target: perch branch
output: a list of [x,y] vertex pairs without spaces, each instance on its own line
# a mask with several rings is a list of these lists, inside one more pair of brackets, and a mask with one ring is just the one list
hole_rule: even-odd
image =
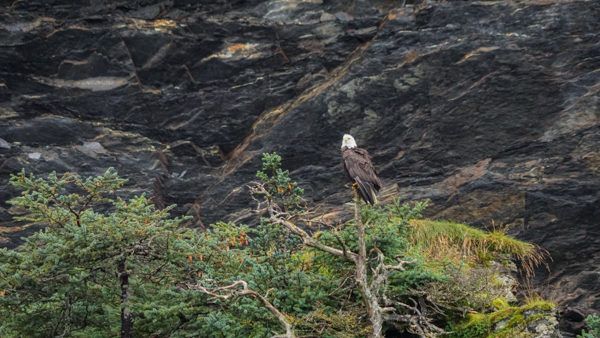
[[276,224],[278,224],[286,228],[293,233],[301,238],[304,244],[314,248],[348,260],[352,262],[356,262],[356,254],[350,251],[339,249],[322,243],[314,238],[307,232],[289,219],[288,214],[278,210],[277,206],[273,201],[269,193],[262,184],[255,184],[249,187],[252,195],[260,195],[265,196],[266,207],[260,207],[256,210],[262,210],[266,209],[269,215],[270,221]]

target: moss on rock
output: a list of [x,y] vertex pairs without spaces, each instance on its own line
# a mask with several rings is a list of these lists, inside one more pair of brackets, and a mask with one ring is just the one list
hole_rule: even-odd
[[537,298],[528,300],[525,304],[518,306],[511,306],[505,299],[495,299],[492,304],[496,310],[490,313],[469,313],[465,321],[451,327],[448,337],[457,338],[475,338],[484,337],[495,338],[522,337],[524,338],[561,337],[557,327],[559,322],[556,319],[555,304],[551,302]]

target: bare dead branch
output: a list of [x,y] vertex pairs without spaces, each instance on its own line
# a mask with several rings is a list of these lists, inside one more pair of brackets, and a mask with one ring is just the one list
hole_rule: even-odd
[[271,221],[276,224],[280,224],[288,229],[293,233],[297,235],[302,239],[304,244],[314,248],[348,260],[354,262],[356,261],[356,254],[350,251],[342,250],[326,245],[315,239],[311,236],[305,231],[292,222],[279,218],[276,216],[272,216]]
[[[322,243],[313,237],[307,232],[289,219],[288,214],[280,209],[273,201],[265,187],[260,182],[249,186],[253,198],[258,204],[257,210],[262,210],[266,209],[269,215],[271,223],[278,224],[286,228],[294,234],[300,237],[305,245],[309,246],[336,256],[344,258],[355,263],[356,258],[356,254],[347,250],[342,250]],[[255,196],[265,196],[264,201],[259,201]],[[265,204],[266,202],[266,206],[262,207]]]
[[277,335],[272,337],[296,338],[292,325],[285,314],[278,310],[268,299],[257,292],[249,288],[247,282],[242,280],[238,280],[231,284],[225,286],[209,289],[199,284],[187,285],[189,289],[197,290],[216,299],[227,300],[240,296],[250,296],[261,301],[264,306],[276,317],[285,329],[286,333],[282,335]]

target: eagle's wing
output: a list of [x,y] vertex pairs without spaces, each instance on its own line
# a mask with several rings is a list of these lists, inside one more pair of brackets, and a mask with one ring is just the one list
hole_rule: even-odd
[[355,179],[356,176],[360,177],[362,181],[373,184],[374,188],[378,190],[382,187],[382,183],[376,172],[371,160],[370,156],[367,150],[360,148],[352,148],[344,151],[343,156],[344,166],[350,179]]
[[377,203],[376,192],[381,188],[382,184],[377,175],[368,153],[366,150],[359,148],[345,149],[342,154],[344,168],[350,179],[358,185],[358,191],[365,202],[372,204]]

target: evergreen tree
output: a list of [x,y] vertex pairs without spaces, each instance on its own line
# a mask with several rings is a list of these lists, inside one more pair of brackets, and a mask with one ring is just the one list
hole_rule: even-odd
[[198,250],[197,232],[180,227],[183,218],[170,218],[168,208],[158,211],[143,194],[126,200],[116,197],[115,193],[125,182],[111,169],[96,178],[83,179],[77,175],[68,173],[61,176],[54,174],[45,179],[21,173],[11,178],[11,183],[24,192],[10,203],[24,212],[18,219],[34,224],[45,225],[44,229],[27,238],[24,244],[14,250],[0,250],[0,290],[4,290],[0,302],[0,309],[3,320],[0,324],[0,336],[110,336],[133,337],[136,324],[153,315],[148,309],[147,302],[157,302],[161,295],[179,298],[185,297],[175,289],[176,284],[184,280],[192,269],[188,258]]

